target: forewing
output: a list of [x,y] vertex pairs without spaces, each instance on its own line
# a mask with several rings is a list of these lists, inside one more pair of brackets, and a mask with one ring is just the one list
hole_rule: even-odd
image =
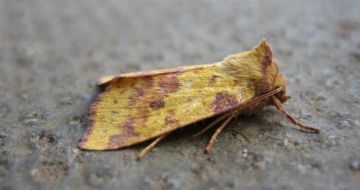
[[231,77],[225,73],[219,64],[214,64],[210,65],[203,65],[180,68],[175,71],[167,72],[160,72],[125,76],[118,77],[106,83],[108,85],[105,91],[101,93],[91,107],[90,123],[80,142],[80,147],[84,149],[97,150],[115,149],[124,147],[148,140],[203,119],[211,117],[222,113],[249,100],[254,97],[255,91],[252,86],[237,82]]
[[133,72],[117,75],[107,75],[100,78],[96,83],[100,86],[107,86],[113,83],[115,83],[119,80],[123,80],[125,78],[135,78],[151,76],[162,75],[175,73],[191,71],[194,72],[197,70],[201,70],[208,67],[212,67],[216,64],[206,64],[202,65],[197,65],[181,67],[176,68],[172,68],[157,70],[147,71]]

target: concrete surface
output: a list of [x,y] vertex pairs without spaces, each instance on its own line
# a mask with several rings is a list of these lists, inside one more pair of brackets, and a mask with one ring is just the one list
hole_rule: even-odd
[[[360,2],[355,0],[319,1],[302,1],[174,1],[62,0],[0,0],[0,189],[206,189],[358,189],[360,185],[360,73]],[[189,136],[207,123],[203,122],[174,134],[163,142],[141,162],[135,161],[135,155],[144,145],[117,151],[101,152],[88,152],[77,149],[77,143],[88,121],[88,105],[98,93],[94,84],[96,79],[102,75],[219,61],[226,55],[249,49],[264,37],[268,39],[284,73],[289,79],[288,92],[294,97],[285,105],[300,121],[323,130],[319,135],[301,133],[275,109],[269,107],[257,116],[233,121],[220,136],[212,153],[208,155],[201,153],[211,133],[193,140]]]

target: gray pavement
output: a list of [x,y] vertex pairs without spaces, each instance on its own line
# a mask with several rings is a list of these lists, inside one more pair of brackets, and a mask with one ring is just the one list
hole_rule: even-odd
[[[227,189],[359,189],[360,183],[360,4],[357,0],[309,1],[262,0],[250,1],[182,1],[68,0],[0,0],[0,189]],[[88,122],[88,106],[99,92],[95,85],[96,79],[102,75],[214,62],[230,54],[246,50],[254,46],[263,37],[267,38],[280,65],[281,70],[288,79],[288,92],[293,98],[285,104],[288,110],[304,123],[322,129],[319,135],[302,133],[274,108],[268,108],[254,117],[242,118],[232,122],[221,135],[210,155],[203,154],[202,150],[211,134],[206,134],[196,139],[190,139],[191,135],[207,123],[201,122],[176,133],[162,142],[141,162],[136,162],[135,155],[146,145],[141,145],[118,151],[92,152],[78,150],[77,143]]]

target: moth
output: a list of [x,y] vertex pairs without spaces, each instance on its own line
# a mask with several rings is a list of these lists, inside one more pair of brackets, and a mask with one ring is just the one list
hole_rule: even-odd
[[214,117],[213,121],[195,135],[200,135],[211,128],[217,127],[205,148],[205,152],[209,152],[221,132],[231,120],[239,116],[251,114],[261,111],[266,106],[274,106],[280,111],[303,132],[318,133],[319,129],[303,125],[290,115],[283,105],[290,97],[286,93],[286,79],[279,71],[276,60],[272,56],[271,50],[266,40],[262,40],[256,47],[249,51],[231,55],[216,63],[190,66],[144,72],[137,72],[104,77],[100,80],[99,85],[106,88],[90,106],[90,121],[79,143],[80,148],[88,150],[112,150],[131,146],[149,140],[154,140],[139,153],[138,157],[142,158],[159,142],[174,131],[204,119]]

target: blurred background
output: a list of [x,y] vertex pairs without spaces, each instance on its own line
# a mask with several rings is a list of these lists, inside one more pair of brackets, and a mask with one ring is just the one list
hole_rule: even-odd
[[[360,82],[360,3],[356,0],[291,1],[283,0],[226,1],[104,0],[0,0],[0,189],[234,189],[358,189],[360,185]],[[141,162],[135,161],[135,155],[144,145],[117,151],[99,152],[80,151],[77,147],[77,143],[88,122],[88,106],[99,92],[95,85],[96,79],[102,75],[215,62],[230,54],[248,50],[258,43],[263,37],[268,40],[279,63],[282,72],[288,79],[288,92],[293,98],[285,104],[288,110],[303,122],[323,130],[319,135],[301,133],[281,114],[273,108],[266,109],[257,116],[233,121],[221,135],[210,155],[201,153],[211,133],[194,140],[189,137],[195,130],[186,129],[163,141]]]

